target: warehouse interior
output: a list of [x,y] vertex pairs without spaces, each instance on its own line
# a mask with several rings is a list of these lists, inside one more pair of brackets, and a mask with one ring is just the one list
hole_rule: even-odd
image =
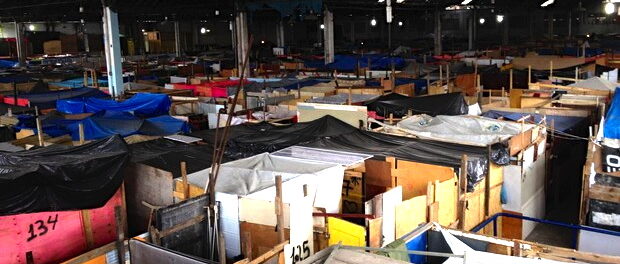
[[40,264],[51,263],[227,263],[330,264],[351,263],[620,263],[620,100],[618,74],[620,63],[620,0],[174,0],[0,0],[0,237],[0,263]]

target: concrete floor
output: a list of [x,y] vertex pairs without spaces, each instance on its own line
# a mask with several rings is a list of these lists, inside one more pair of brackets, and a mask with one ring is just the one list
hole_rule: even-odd
[[[525,240],[561,247],[573,248],[574,240],[576,237],[574,232],[578,232],[571,229],[554,225],[539,223]],[[549,220],[574,224],[578,222],[578,207],[579,203],[573,199],[565,199],[559,206],[555,206],[547,215],[546,219]]]

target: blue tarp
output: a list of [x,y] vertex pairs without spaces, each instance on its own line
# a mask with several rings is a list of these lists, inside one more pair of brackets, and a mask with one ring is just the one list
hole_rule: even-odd
[[40,109],[48,109],[56,107],[56,101],[58,100],[74,98],[93,97],[101,98],[104,97],[108,97],[108,95],[101,91],[97,89],[91,88],[76,88],[78,89],[73,89],[41,93],[31,94],[21,94],[17,97],[29,100],[31,108],[32,107],[36,106]]
[[121,102],[95,98],[85,98],[62,100],[57,100],[57,110],[60,112],[69,114],[96,113],[104,110],[109,111],[131,112],[136,116],[141,118],[158,116],[168,114],[171,104],[170,98],[165,94],[138,93],[129,99]]
[[[164,136],[179,133],[189,133],[189,126],[186,122],[167,115],[143,119],[138,118],[129,113],[125,112],[104,111],[82,120],[74,120],[64,119],[58,116],[47,117],[42,121],[43,125],[42,129],[48,136],[55,137],[70,134],[73,140],[79,140],[79,123],[83,123],[84,127],[84,135],[86,140],[92,140],[104,138],[113,135],[118,134],[124,137],[137,134],[155,136]],[[17,116],[20,121],[16,127],[18,129],[28,128],[35,130],[34,117],[27,115]]]
[[8,60],[0,60],[0,68],[11,68],[15,67],[18,63],[14,61]]
[[0,77],[0,83],[23,83],[27,82],[32,81],[32,79],[28,77],[22,76],[10,76],[10,75],[8,76]]
[[604,126],[604,130],[603,130],[605,138],[616,139],[620,139],[620,88],[616,88],[614,96],[612,100],[611,105],[606,115]]
[[[77,88],[84,87],[84,79],[82,78],[77,78],[73,79],[67,80],[60,82],[52,82],[48,84],[53,85],[61,87],[72,88]],[[107,87],[108,83],[107,79],[98,79],[97,81],[100,87]],[[88,85],[90,86],[94,86],[94,84],[93,79],[89,77],[88,80]]]
[[[546,115],[547,125],[553,124],[555,130],[565,132],[569,132],[572,128],[576,126],[586,118],[582,117],[566,116],[562,116]],[[502,111],[491,110],[491,111],[484,112],[482,116],[495,119],[503,118],[507,120],[515,121],[519,120],[528,115],[535,118],[534,119],[536,123],[541,122],[542,118],[544,117],[539,114],[529,113],[508,112]],[[531,119],[528,119],[528,123],[532,121]]]

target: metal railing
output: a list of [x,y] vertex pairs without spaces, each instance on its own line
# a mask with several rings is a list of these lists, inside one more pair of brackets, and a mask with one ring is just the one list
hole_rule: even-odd
[[587,226],[566,223],[550,220],[536,218],[514,214],[501,212],[494,215],[484,221],[472,229],[471,228],[471,232],[477,232],[481,230],[485,227],[490,223],[493,223],[493,235],[497,237],[497,219],[500,217],[516,218],[517,219],[558,226],[570,229],[572,232],[572,248],[577,250],[577,243],[578,231],[581,230],[592,232],[620,237],[620,232]]

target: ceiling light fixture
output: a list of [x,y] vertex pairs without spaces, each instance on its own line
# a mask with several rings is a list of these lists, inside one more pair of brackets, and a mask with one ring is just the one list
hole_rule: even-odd
[[480,24],[484,24],[486,20],[484,18],[480,18],[479,21]]
[[545,2],[541,4],[541,7],[545,7],[549,6],[549,5],[554,3],[554,0],[549,0],[545,1]]
[[462,0],[464,1],[460,4],[463,5],[467,5],[473,1],[474,0]]
[[370,22],[371,26],[374,26],[372,27],[376,26],[377,22],[377,21],[374,17]]
[[604,8],[604,12],[608,15],[613,14],[615,11],[615,5],[611,2],[607,2],[606,4],[605,2]]
[[200,27],[200,32],[201,34],[205,34],[207,31],[207,29],[203,27],[201,29]]
[[498,23],[502,23],[504,19],[504,15],[498,15],[496,16],[496,20]]

